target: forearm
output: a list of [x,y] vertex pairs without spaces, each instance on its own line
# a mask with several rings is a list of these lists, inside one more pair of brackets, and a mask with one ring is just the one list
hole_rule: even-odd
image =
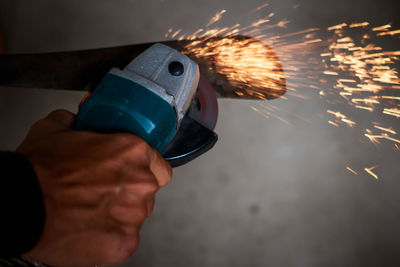
[[0,152],[0,211],[1,215],[0,226],[0,257],[7,257],[16,256],[31,250],[38,242],[44,226],[45,218],[45,209],[41,189],[34,170],[29,161],[24,156],[11,152]]

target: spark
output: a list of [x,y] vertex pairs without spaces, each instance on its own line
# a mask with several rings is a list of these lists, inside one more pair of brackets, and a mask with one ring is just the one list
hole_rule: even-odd
[[378,166],[374,166],[369,168],[364,168],[365,171],[376,179],[378,180],[379,177],[373,172],[371,171],[373,170]]
[[375,110],[374,109],[370,107],[363,106],[357,105],[355,105],[355,108],[362,109],[366,110],[371,112]]
[[366,134],[365,132],[365,136],[370,139],[371,142],[376,144],[380,144],[379,140],[377,139],[385,139],[396,143],[400,143],[400,140],[389,136],[387,133],[383,133],[379,135],[374,135],[367,132]]
[[339,75],[339,73],[332,71],[324,71],[323,73],[327,75],[335,75],[335,76]]
[[269,3],[264,3],[266,4],[261,5],[254,9],[249,12],[248,14],[252,14],[257,12],[269,6]]
[[182,29],[180,29],[178,30],[171,35],[171,38],[175,38],[178,34],[182,32]]
[[362,102],[366,104],[377,104],[381,103],[376,99],[366,98],[354,98],[351,100],[352,102],[358,104],[356,103]]
[[[252,39],[239,40],[230,38],[214,39],[211,38],[199,43],[193,42],[185,47],[186,53],[193,55],[198,58],[212,64],[212,69],[227,78],[230,83],[240,90],[247,90],[246,94],[265,99],[265,93],[268,92],[273,95],[280,96],[284,87],[284,81],[285,75],[282,70],[279,59],[273,56],[269,48],[261,42],[256,42]],[[251,84],[252,89],[250,92],[247,85]]]
[[329,110],[326,111],[331,114],[336,116],[336,117],[340,119],[345,118],[346,118],[346,116],[339,112],[336,112]]
[[315,40],[310,40],[303,43],[306,44],[311,44],[321,42],[323,41],[320,39],[313,39]]
[[382,32],[377,34],[377,36],[378,36],[393,35],[391,36],[395,35],[400,34],[400,30],[393,30],[395,31]]
[[[399,73],[396,67],[399,61],[400,51],[386,51],[381,47],[370,42],[380,36],[396,36],[400,34],[400,30],[390,30],[391,24],[370,28],[368,23],[363,24],[355,23],[348,25],[344,23],[327,28],[327,32],[332,31],[332,36],[328,42],[327,49],[320,54],[322,66],[322,73],[335,84],[331,87],[326,86],[324,92],[324,99],[329,106],[328,113],[335,116],[335,120],[328,120],[330,124],[338,127],[348,119],[339,109],[346,106],[346,113],[353,108],[359,112],[371,112],[370,120],[375,120],[379,113],[393,116],[392,120],[400,118],[400,96],[392,90],[400,90],[400,82]],[[363,128],[364,121],[357,125],[355,121],[350,120],[355,124],[347,124],[356,129],[360,129],[362,134],[373,144],[378,145],[383,141],[392,143],[396,151],[400,146],[400,139],[396,136],[399,131],[393,126],[384,127],[381,123],[372,122],[374,131]],[[365,168],[367,173],[377,179],[377,175],[372,170],[377,167]],[[352,34],[356,31],[362,31],[360,35]],[[363,121],[370,118],[365,115]],[[352,173],[352,168],[346,168]]]
[[265,23],[270,22],[270,20],[268,19],[261,19],[257,21],[252,24],[251,25],[251,26],[256,27],[257,27]]
[[349,26],[349,28],[350,28],[365,27],[369,25],[369,22],[364,22],[360,23],[354,23]]
[[356,123],[354,121],[344,118],[346,119],[342,119],[342,121],[346,123],[349,127],[353,127]]
[[212,17],[206,26],[207,28],[221,19],[223,14],[226,13],[226,10],[222,10],[218,12],[217,12],[214,17]]
[[280,34],[279,38],[285,38],[294,36],[303,34],[313,32],[320,30],[320,28],[310,28],[308,29],[299,31],[292,33],[281,35]]
[[[394,57],[400,55],[400,51],[385,51],[380,47],[372,44],[368,44],[364,46],[356,46],[355,41],[342,33],[335,33],[339,38],[330,44],[329,49],[324,55],[328,56],[331,55],[331,62],[323,72],[326,75],[339,75],[338,69],[343,74],[356,77],[358,81],[354,79],[341,77],[337,81],[334,87],[343,90],[343,92],[339,91],[338,94],[343,97],[351,103],[353,103],[355,108],[374,111],[373,105],[391,105],[382,101],[387,100],[397,100],[397,96],[381,96],[377,94],[383,91],[388,87],[393,89],[395,85],[400,84],[400,80],[398,72],[391,66],[397,58]],[[400,110],[395,107],[384,107],[382,112],[391,116],[400,117]],[[337,29],[341,29],[347,25],[342,24],[327,28],[328,30]],[[372,29],[376,31],[390,28],[390,24]],[[356,83],[356,87],[346,85],[347,81]],[[357,94],[357,97],[353,97],[353,94]]]
[[352,42],[352,39],[349,37],[343,37],[345,38],[338,39],[337,42],[342,43],[347,43]]
[[328,123],[336,127],[340,127],[339,126],[338,124],[334,122],[329,120]]
[[393,128],[386,128],[376,125],[374,125],[374,128],[387,132],[393,134],[398,134],[393,130],[391,129]]
[[378,135],[372,135],[368,133],[365,133],[365,136],[369,139],[371,143],[376,144],[380,144],[380,143],[378,139],[379,138],[382,136]]
[[400,118],[400,109],[394,108],[385,108],[383,111],[384,114],[390,115],[395,117]]
[[391,25],[389,24],[381,26],[373,28],[372,27],[372,31],[387,31],[390,27],[391,29]]
[[[398,128],[389,125],[375,122],[377,117],[383,114],[391,116],[386,118],[394,121],[400,117],[400,79],[396,65],[400,60],[400,51],[388,51],[373,42],[378,38],[398,38],[400,30],[391,30],[392,26],[388,24],[377,27],[371,27],[369,22],[342,23],[323,29],[315,27],[291,32],[287,30],[288,20],[279,20],[272,11],[268,15],[243,25],[239,23],[228,27],[217,28],[214,24],[221,19],[226,10],[221,10],[212,17],[206,26],[188,35],[182,35],[182,30],[169,29],[167,35],[180,40],[189,39],[182,52],[200,63],[202,73],[212,72],[211,77],[224,77],[209,81],[222,86],[226,82],[234,88],[234,94],[239,97],[264,99],[278,97],[284,100],[296,98],[301,102],[316,96],[328,104],[327,113],[335,117],[326,121],[337,128],[346,125],[358,131],[360,135],[377,145],[384,140],[393,143],[395,148],[399,148],[400,141],[397,137]],[[271,105],[251,105],[252,110],[267,118],[276,118],[285,123],[290,123],[282,115],[292,115]],[[269,4],[263,4],[245,15],[253,14],[269,6]],[[326,29],[331,37],[321,39],[320,33]],[[366,114],[359,123],[356,119],[360,112]],[[364,168],[371,176],[375,167]],[[368,120],[373,131],[366,129]],[[359,174],[348,166],[347,168],[351,172]],[[303,88],[309,88],[311,92],[305,92]],[[281,97],[286,88],[287,94]],[[252,37],[243,39],[243,35]],[[273,47],[276,53],[272,52]]]
[[343,83],[343,82],[348,83],[355,83],[357,82],[353,79],[338,79],[338,82]]
[[348,25],[346,23],[342,23],[334,26],[329,27],[328,30],[329,31],[342,29]]
[[258,108],[254,106],[250,106],[251,109],[256,112],[268,119],[269,117],[270,119],[270,113],[266,111],[263,111]]
[[350,127],[353,127],[356,123],[348,118],[347,116],[339,112],[336,112],[331,110],[327,110],[327,113],[334,115],[336,118],[345,123]]
[[165,35],[166,39],[168,37],[171,32],[172,34],[173,29],[171,28],[170,28]]
[[389,52],[383,52],[383,55],[390,56],[400,56],[400,51],[393,51]]
[[356,175],[360,175],[358,173],[351,168],[347,166],[346,169],[352,173]]
[[267,3],[265,4],[264,4],[256,8],[257,12],[258,11],[270,5]]
[[204,32],[204,29],[201,28],[197,30],[193,33],[189,35],[188,34],[188,39],[192,39],[192,40],[196,38],[201,32]]

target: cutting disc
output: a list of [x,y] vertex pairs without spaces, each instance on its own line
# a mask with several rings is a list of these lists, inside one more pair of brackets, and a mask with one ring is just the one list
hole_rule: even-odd
[[188,112],[188,116],[201,124],[210,130],[214,130],[217,121],[218,115],[218,108],[217,97],[214,89],[208,81],[204,76],[200,75],[199,83],[197,92],[192,104]]

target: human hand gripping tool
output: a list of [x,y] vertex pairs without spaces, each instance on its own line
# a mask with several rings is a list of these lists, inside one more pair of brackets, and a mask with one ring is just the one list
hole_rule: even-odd
[[113,68],[107,73],[93,91],[86,96],[81,102],[75,125],[75,130],[87,130],[104,133],[129,132],[142,138],[149,144],[160,152],[172,167],[183,165],[212,148],[217,141],[217,134],[213,132],[217,120],[218,112],[217,98],[214,90],[207,80],[200,76],[198,65],[186,56],[167,46],[159,43],[153,45],[133,60],[124,69]]

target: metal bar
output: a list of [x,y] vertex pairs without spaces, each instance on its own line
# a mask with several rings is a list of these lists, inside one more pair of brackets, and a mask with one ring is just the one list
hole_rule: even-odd
[[[73,90],[93,90],[105,74],[113,67],[123,68],[133,59],[149,47],[155,43],[145,43],[132,45],[88,50],[33,54],[6,54],[0,55],[0,86],[34,88]],[[227,77],[213,70],[210,66],[210,62],[203,58],[194,58],[194,54],[187,55],[199,64],[202,75],[208,79],[219,97],[253,99],[272,99],[278,97],[286,92],[285,83],[283,78],[282,85],[282,91],[277,94],[276,91],[272,94],[266,89],[264,94],[259,97],[249,93],[253,89],[249,83],[249,88],[240,88],[241,94],[237,94],[238,88],[230,83]],[[160,42],[179,51],[184,51],[185,45],[196,40],[179,40]],[[227,38],[231,38],[239,40],[248,39],[252,39],[256,42],[260,42],[259,40],[243,36],[236,36],[232,37],[211,37],[214,39]]]

